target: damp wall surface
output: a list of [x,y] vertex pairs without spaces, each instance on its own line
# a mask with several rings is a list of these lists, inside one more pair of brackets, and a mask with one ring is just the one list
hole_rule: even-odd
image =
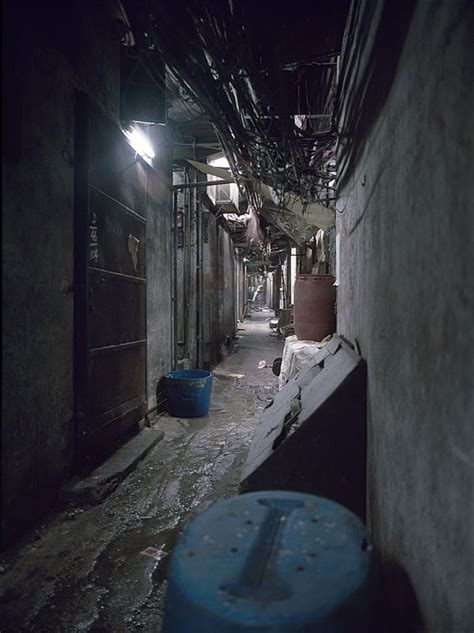
[[202,219],[203,261],[202,289],[203,295],[202,303],[203,345],[203,367],[209,369],[217,364],[219,356],[219,343],[218,282],[218,272],[219,264],[217,243],[218,227],[214,215],[208,211],[203,211]]
[[59,486],[69,474],[73,448],[73,295],[71,288],[73,281],[73,114],[74,92],[70,67],[62,57],[51,51],[37,50],[30,60],[24,76],[22,111],[17,123],[21,126],[14,159],[4,155],[3,170],[3,253],[2,257],[3,345],[2,452],[2,534],[5,541],[10,541],[52,500]]
[[[14,539],[51,505],[71,471],[74,440],[73,394],[73,237],[74,149],[74,102],[76,89],[85,91],[115,119],[118,106],[118,45],[105,35],[98,36],[104,29],[104,15],[92,9],[86,29],[82,12],[55,10],[55,21],[46,8],[29,8],[29,20],[24,20],[19,7],[10,1],[4,4],[4,116],[3,169],[3,332],[2,477],[2,537],[4,545]],[[61,27],[68,28],[75,22],[74,36],[69,39],[61,35]]]
[[198,366],[199,347],[198,330],[199,303],[198,299],[200,274],[199,263],[200,244],[199,239],[200,208],[196,189],[191,186],[196,182],[196,170],[187,166],[181,166],[173,172],[174,185],[184,184],[184,188],[175,191],[175,217],[182,216],[178,224],[176,220],[176,276],[175,280],[176,358],[179,367],[186,368],[194,368]]
[[148,411],[152,414],[160,402],[160,381],[164,374],[174,368],[174,318],[173,305],[174,259],[172,189],[172,152],[165,142],[165,133],[163,127],[158,126],[154,133],[153,139],[157,154],[154,164],[157,174],[149,180],[149,188],[147,198],[147,242],[146,246],[147,258],[147,391]]
[[[120,84],[120,44],[114,35],[105,5],[90,3],[83,7],[51,4],[28,8],[28,21],[22,8],[9,0],[3,4],[4,31],[3,36],[4,92],[2,166],[3,202],[3,333],[2,472],[2,546],[10,544],[37,521],[57,501],[59,492],[73,472],[76,441],[76,424],[74,416],[74,286],[74,191],[76,154],[74,145],[75,101],[78,92],[86,94],[92,104],[117,126],[119,122]],[[149,228],[147,239],[148,371],[148,407],[153,407],[156,401],[156,385],[160,374],[172,364],[171,285],[171,171],[170,154],[163,150],[158,160],[160,178],[149,179],[149,190],[139,192],[147,200]]]
[[474,568],[473,515],[473,312],[474,195],[473,58],[474,5],[467,1],[413,3],[359,3],[362,23],[371,28],[353,39],[353,59],[345,86],[342,122],[346,138],[340,149],[339,162],[343,169],[340,180],[337,226],[341,241],[341,274],[338,292],[338,332],[358,344],[368,366],[368,521],[381,557],[386,592],[392,611],[393,631],[470,632],[474,626],[473,591]]
[[[225,355],[230,352],[231,345],[226,345],[236,333],[238,304],[237,289],[237,273],[239,258],[231,237],[215,217],[217,209],[208,199],[205,205],[205,187],[191,187],[177,190],[175,214],[182,214],[183,229],[176,236],[176,309],[176,360],[179,367],[201,367],[209,370]],[[190,166],[175,165],[174,185],[195,185],[201,175]]]
[[219,338],[221,342],[225,341],[226,337],[233,337],[236,332],[236,308],[235,304],[236,296],[236,261],[233,243],[228,233],[221,227],[218,228],[218,244],[219,266],[218,272],[219,278]]

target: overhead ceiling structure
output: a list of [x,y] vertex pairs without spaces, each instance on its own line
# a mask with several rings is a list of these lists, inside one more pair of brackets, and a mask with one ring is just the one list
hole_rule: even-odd
[[[253,193],[258,195],[259,201],[257,208],[260,214],[277,227],[285,234],[299,245],[302,245],[316,233],[319,228],[326,230],[334,224],[333,212],[320,203],[304,203],[296,196],[288,193],[282,206],[277,192],[263,183],[252,179],[250,183]],[[192,160],[186,161],[202,173],[221,178],[223,182],[227,182],[231,172],[221,167],[217,167]],[[246,178],[244,182],[248,183]]]
[[179,82],[168,66],[165,73],[167,78],[166,85],[167,121],[168,127],[172,127],[174,134],[168,141],[174,146],[176,159],[182,159],[191,158],[203,160],[208,156],[222,150],[221,144],[214,127],[207,114],[197,101],[191,97]]
[[[323,213],[334,206],[335,153],[337,134],[334,118],[339,56],[350,0],[331,2],[303,0],[296,4],[261,0],[188,0],[182,3],[171,0],[126,0],[124,4],[136,39],[146,41],[153,54],[164,60],[176,86],[193,101],[186,107],[195,114],[186,120],[186,113],[180,112],[179,99],[172,102],[171,117],[189,130],[198,123],[209,132],[209,144],[213,143],[211,125],[226,154],[233,176],[256,209],[266,208],[266,218],[273,223],[279,210],[284,209],[301,217],[297,221],[326,228],[333,222],[333,212]],[[309,208],[312,221],[305,216]]]

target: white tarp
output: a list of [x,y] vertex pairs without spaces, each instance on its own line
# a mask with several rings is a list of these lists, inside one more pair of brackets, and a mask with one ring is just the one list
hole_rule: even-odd
[[[326,230],[335,224],[335,215],[334,211],[318,203],[313,203],[305,205],[295,196],[291,194],[286,196],[288,202],[285,208],[279,207],[277,196],[271,188],[259,181],[253,181],[255,189],[260,193],[264,204],[271,213],[272,218],[276,218],[277,213],[282,212],[281,221],[283,225],[279,227],[294,240],[294,228],[298,226],[299,243],[313,236],[320,229]],[[227,169],[188,159],[187,162],[203,173],[227,180],[233,178],[232,173]],[[284,219],[292,216],[297,219],[292,231],[291,223]]]
[[[305,205],[295,195],[289,194],[286,197],[286,204],[285,209],[303,220],[309,225],[317,227],[313,234],[320,228],[326,231],[335,224],[335,215],[334,211],[318,203],[312,203]],[[278,209],[278,197],[272,188],[263,185],[261,189],[261,193],[264,198],[272,202]]]
[[227,169],[222,167],[218,167],[192,160],[188,159],[187,158],[187,162],[193,166],[194,168],[203,173],[227,180],[233,179],[231,171]]
[[255,188],[261,196],[265,207],[275,213],[281,212],[286,215],[294,216],[297,220],[297,225],[301,227],[307,226],[307,230],[302,231],[312,237],[319,229],[326,230],[335,224],[335,215],[334,211],[318,203],[312,203],[305,206],[296,196],[289,194],[285,197],[287,202],[284,208],[280,207],[278,198],[274,190],[265,184],[257,181],[253,181]]
[[264,217],[272,224],[278,228],[286,235],[300,246],[303,246],[319,230],[317,226],[308,224],[305,220],[284,209],[275,209],[264,204],[258,211]]
[[286,338],[282,357],[281,370],[279,377],[279,390],[292,378],[295,378],[304,370],[310,367],[314,364],[314,359],[321,348],[325,346],[328,341],[323,342],[298,340],[296,336],[294,335]]

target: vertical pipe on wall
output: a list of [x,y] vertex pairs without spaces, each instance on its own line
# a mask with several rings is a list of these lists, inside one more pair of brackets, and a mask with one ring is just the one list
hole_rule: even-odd
[[197,270],[196,285],[197,304],[196,307],[196,338],[197,342],[196,357],[196,366],[201,369],[203,358],[203,336],[202,325],[203,305],[204,299],[203,294],[203,252],[202,229],[202,204],[196,191],[196,266]]
[[282,283],[282,268],[281,263],[275,271],[275,285],[274,302],[275,316],[278,317],[280,312],[281,291]]
[[289,308],[292,302],[292,286],[291,282],[294,263],[291,256],[291,248],[290,243],[287,248],[287,257],[286,282],[286,297],[285,308]]
[[234,250],[236,262],[236,293],[235,302],[236,300],[235,307],[235,320],[237,325],[240,318],[241,310],[241,260],[237,249],[235,248]]
[[[198,345],[197,336],[197,314],[196,316],[198,302],[197,291],[198,276],[197,263],[197,214],[196,201],[197,191],[195,187],[188,190],[188,206],[189,226],[187,256],[187,276],[188,280],[187,308],[186,331],[187,351],[186,355],[192,367],[196,367],[197,359],[197,349]],[[196,171],[190,168],[189,179],[190,183],[196,183]]]
[[298,258],[298,253],[297,249],[292,247],[291,250],[291,277],[290,281],[291,281],[290,285],[291,291],[289,296],[290,298],[289,304],[294,303],[294,291],[296,280],[296,275],[297,277],[299,263]]
[[[185,358],[189,357],[188,332],[189,304],[189,295],[190,243],[191,221],[190,206],[189,202],[191,189],[183,189],[184,219],[183,271],[183,349]],[[188,170],[185,168],[184,177],[184,183],[189,184],[189,177]]]
[[173,321],[172,326],[173,356],[172,361],[173,369],[176,368],[178,355],[177,351],[178,337],[178,308],[177,295],[178,277],[177,252],[178,244],[177,227],[178,191],[174,189],[173,194],[173,203],[172,234],[172,247],[173,251],[172,256],[172,264],[173,268],[172,273],[172,309]]

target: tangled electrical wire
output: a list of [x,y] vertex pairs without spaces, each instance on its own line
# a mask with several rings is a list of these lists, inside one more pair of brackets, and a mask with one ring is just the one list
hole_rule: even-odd
[[[281,206],[285,206],[289,195],[295,196],[305,204],[316,201],[330,207],[336,197],[332,186],[335,175],[334,157],[336,137],[333,115],[337,81],[337,50],[326,55],[298,61],[289,61],[271,57],[259,58],[255,51],[255,41],[250,37],[242,16],[237,13],[233,1],[189,0],[185,3],[177,3],[171,0],[144,0],[149,14],[148,31],[162,57],[182,86],[207,113],[226,154],[233,174],[249,198],[254,192],[252,182],[260,181],[272,187]],[[288,85],[296,96],[289,108],[285,95]]]

